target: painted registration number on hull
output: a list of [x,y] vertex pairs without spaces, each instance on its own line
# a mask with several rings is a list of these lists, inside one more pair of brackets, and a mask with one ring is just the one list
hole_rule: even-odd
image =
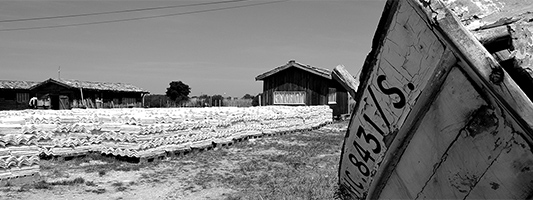
[[376,53],[374,66],[365,66],[370,73],[364,86],[364,90],[357,107],[355,113],[352,117],[348,133],[345,139],[339,172],[340,183],[354,196],[358,198],[365,198],[375,174],[388,148],[384,138],[397,132],[404,122],[412,107],[434,73],[439,62],[447,52],[443,44],[432,31],[427,23],[407,1],[399,1],[395,5],[393,17],[386,27],[381,27],[382,31],[386,31],[382,45]]

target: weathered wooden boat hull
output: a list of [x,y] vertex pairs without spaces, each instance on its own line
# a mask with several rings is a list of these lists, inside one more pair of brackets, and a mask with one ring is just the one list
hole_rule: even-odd
[[454,199],[507,198],[531,198],[533,194],[533,155],[532,151],[533,121],[533,104],[515,82],[478,40],[463,26],[452,12],[439,1],[409,0],[388,0],[374,40],[373,48],[365,63],[356,96],[357,103],[344,142],[339,171],[339,183],[350,198],[389,198],[412,199],[423,198]]

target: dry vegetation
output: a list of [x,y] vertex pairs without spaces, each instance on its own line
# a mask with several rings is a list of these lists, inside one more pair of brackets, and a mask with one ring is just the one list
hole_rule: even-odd
[[112,157],[90,156],[65,161],[49,160],[41,160],[41,172],[43,180],[35,184],[19,186],[7,186],[0,189],[1,199],[254,199],[337,199],[337,170],[342,142],[347,122],[341,122],[313,131],[254,139],[218,149],[171,158],[156,163],[138,164],[119,161]]

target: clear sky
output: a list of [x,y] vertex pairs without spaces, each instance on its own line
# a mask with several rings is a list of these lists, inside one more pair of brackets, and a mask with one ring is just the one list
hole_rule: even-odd
[[[93,81],[130,83],[156,94],[163,94],[172,80],[182,81],[192,87],[191,95],[214,94],[241,97],[247,93],[256,95],[262,91],[262,81],[255,81],[255,76],[285,64],[290,60],[318,67],[332,69],[338,65],[343,65],[354,75],[359,71],[371,47],[371,42],[385,3],[385,0],[296,0],[216,11],[114,23],[58,28],[17,31],[1,31],[6,29],[73,24],[181,13],[227,7],[268,2],[272,0],[251,0],[251,1],[114,14],[32,21],[0,22],[0,80],[13,80],[43,81],[49,78],[57,78],[59,65],[61,69],[61,78]],[[49,0],[29,1],[25,0],[9,1],[1,0],[0,5],[0,21],[4,20],[114,11],[153,7],[182,5],[223,0],[195,1],[174,0],[176,1],[87,0],[53,1]]]

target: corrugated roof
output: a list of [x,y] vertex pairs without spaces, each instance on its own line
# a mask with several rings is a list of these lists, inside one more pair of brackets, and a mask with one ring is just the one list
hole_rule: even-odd
[[79,88],[93,90],[117,91],[128,92],[139,92],[148,93],[148,91],[142,89],[142,88],[132,85],[128,83],[114,83],[104,82],[82,81],[78,80],[58,79],[53,79],[51,78],[39,84],[34,86],[35,87],[50,82],[55,82],[55,83],[63,85],[67,87],[75,88]]
[[77,88],[81,87],[83,89],[104,90],[117,91],[138,92],[148,92],[141,88],[128,83],[120,83],[98,82],[87,81],[73,80],[69,80],[61,79],[57,81],[59,81],[63,83]]
[[300,64],[293,60],[290,60],[286,65],[280,66],[262,74],[258,75],[255,79],[258,80],[262,80],[267,77],[272,75],[289,68],[291,67],[295,67],[323,77],[329,79],[331,79],[331,72],[329,69],[325,69],[316,67],[313,66]]
[[29,89],[34,86],[40,83],[40,82],[31,81],[27,81],[9,80],[0,80],[0,89]]

